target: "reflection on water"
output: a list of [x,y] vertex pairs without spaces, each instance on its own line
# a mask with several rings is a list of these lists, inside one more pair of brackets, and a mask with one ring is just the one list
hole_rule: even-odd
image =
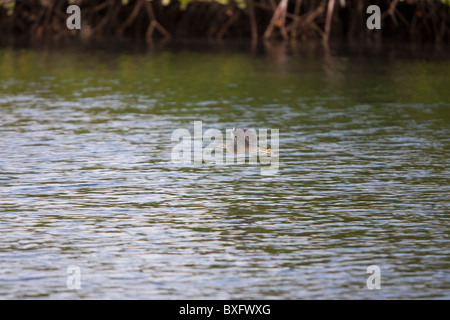
[[[0,50],[0,58],[0,270],[0,298],[162,298],[291,299],[308,298],[355,299],[364,298],[450,298],[449,251],[449,196],[450,84],[448,60],[429,61],[410,59],[356,59],[346,55],[318,58],[285,54],[282,59],[236,52],[214,53],[188,51],[149,53],[105,53],[53,52],[30,50]],[[170,160],[172,131],[178,128],[192,129],[194,120],[203,120],[203,130],[214,128],[224,131],[233,127],[280,129],[280,166],[276,176],[262,176],[258,165],[173,164]],[[81,267],[81,290],[68,290],[66,268],[72,264]],[[381,270],[381,290],[368,290],[366,284],[368,266],[377,264]]]

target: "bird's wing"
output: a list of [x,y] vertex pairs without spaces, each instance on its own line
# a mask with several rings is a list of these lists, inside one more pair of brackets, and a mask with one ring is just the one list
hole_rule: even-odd
[[257,146],[257,135],[255,130],[253,129],[249,129],[233,128],[233,130],[232,134],[234,137],[234,142],[237,143],[239,135],[240,136],[244,136],[245,138],[245,144],[249,146]]

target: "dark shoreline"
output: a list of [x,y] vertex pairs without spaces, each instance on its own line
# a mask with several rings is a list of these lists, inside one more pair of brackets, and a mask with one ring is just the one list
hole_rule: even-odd
[[355,59],[364,59],[368,58],[389,61],[397,58],[423,60],[450,59],[450,43],[437,44],[432,42],[424,43],[388,41],[378,44],[351,44],[340,41],[332,41],[328,43],[319,40],[293,43],[284,41],[277,41],[263,42],[253,45],[246,39],[236,39],[224,41],[219,41],[200,39],[172,39],[168,41],[148,43],[142,40],[128,39],[113,37],[107,39],[84,41],[77,39],[64,43],[49,40],[44,42],[30,43],[29,39],[12,39],[0,43],[0,48],[17,50],[26,49],[58,51],[91,52],[99,51],[110,52],[120,52],[141,54],[150,53],[156,53],[164,51],[176,52],[186,50],[200,52],[208,52],[220,54],[229,52],[233,53],[240,52],[255,55],[265,55],[274,56],[287,55],[307,59],[311,59],[343,56]]

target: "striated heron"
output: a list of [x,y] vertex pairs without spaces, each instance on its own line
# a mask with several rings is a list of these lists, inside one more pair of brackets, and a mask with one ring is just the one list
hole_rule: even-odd
[[[274,154],[270,149],[264,150],[260,149],[257,143],[257,136],[255,131],[253,130],[238,128],[233,127],[231,134],[234,140],[233,146],[223,145],[222,148],[226,148],[228,152],[236,154],[245,154],[263,152],[261,153]],[[243,136],[244,146],[242,146],[242,138],[240,139],[238,138]]]

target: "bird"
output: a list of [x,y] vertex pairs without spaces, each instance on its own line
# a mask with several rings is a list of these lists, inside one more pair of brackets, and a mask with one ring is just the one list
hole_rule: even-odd
[[[234,140],[233,146],[225,145],[221,147],[227,149],[228,152],[236,154],[245,154],[263,152],[261,153],[274,154],[270,149],[264,150],[260,149],[257,143],[257,136],[255,131],[253,130],[238,128],[233,127],[232,132],[231,130],[231,135]],[[238,138],[242,136],[244,139],[244,145],[242,145],[242,138],[240,139]]]

